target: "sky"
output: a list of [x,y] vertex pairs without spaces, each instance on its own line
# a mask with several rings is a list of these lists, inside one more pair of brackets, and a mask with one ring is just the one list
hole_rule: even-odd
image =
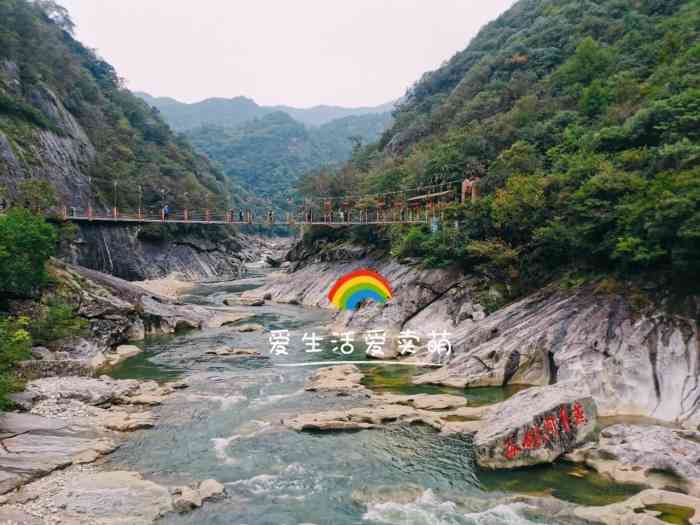
[[248,96],[263,105],[284,104],[299,107],[327,104],[351,107],[378,105],[398,98],[425,72],[434,69],[466,46],[479,29],[513,4],[513,0],[58,0],[69,10],[76,25],[76,37],[113,65],[132,91],[144,91],[155,96],[169,96],[184,102],[193,102],[212,97]]

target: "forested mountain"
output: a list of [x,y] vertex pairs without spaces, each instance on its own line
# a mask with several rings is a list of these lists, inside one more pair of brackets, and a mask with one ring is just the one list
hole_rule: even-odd
[[255,118],[259,118],[274,112],[283,111],[298,121],[310,126],[320,126],[337,119],[352,116],[371,115],[391,112],[395,105],[394,101],[374,107],[347,108],[336,106],[321,105],[309,108],[296,108],[288,106],[260,106],[251,99],[243,96],[228,99],[222,98],[211,98],[192,104],[183,103],[167,97],[154,97],[146,93],[135,93],[150,105],[156,107],[175,130],[184,131],[199,127],[212,125],[217,126],[234,127]]
[[433,181],[478,176],[483,198],[475,204],[455,205],[446,214],[450,219],[436,235],[419,228],[392,230],[389,241],[396,255],[422,257],[428,265],[457,264],[504,284],[509,296],[564,275],[620,274],[628,277],[641,276],[648,284],[668,278],[678,283],[699,283],[700,259],[700,4],[699,0],[522,0],[480,31],[466,49],[458,53],[437,70],[425,74],[409,91],[395,114],[396,120],[377,145],[365,148],[332,181],[307,179],[303,185],[309,195],[323,195],[316,188],[330,188],[336,196],[348,191],[380,192],[410,187]]
[[218,126],[207,126],[189,131],[185,134],[197,149],[211,159],[219,163],[226,175],[232,178],[236,186],[242,188],[240,195],[248,205],[259,209],[273,206],[278,210],[290,209],[295,198],[294,187],[301,175],[327,164],[337,164],[350,158],[353,148],[360,144],[376,141],[391,122],[390,114],[352,116],[335,120],[319,127],[307,127],[280,110],[233,128]]
[[199,200],[223,199],[225,178],[183,140],[175,135],[155,110],[124,88],[115,69],[72,37],[72,24],[66,10],[49,0],[0,0],[0,185],[13,199],[22,180],[32,178],[48,181],[55,187],[65,202],[86,207],[90,199],[109,207],[117,194],[120,206],[137,205],[139,185],[143,187],[143,200],[157,206],[164,194],[174,204],[187,192]]

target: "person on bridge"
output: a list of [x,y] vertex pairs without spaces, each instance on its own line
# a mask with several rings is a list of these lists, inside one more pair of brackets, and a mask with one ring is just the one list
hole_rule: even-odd
[[340,222],[343,223],[345,222],[345,214],[343,210],[340,210],[339,213],[340,218]]
[[163,220],[169,220],[170,212],[169,205],[166,204],[163,208],[162,213],[163,211]]
[[242,223],[244,222],[244,213],[243,209],[240,209],[239,212],[239,222]]
[[268,222],[270,225],[274,224],[275,219],[274,218],[274,212],[273,210],[269,210],[268,213]]

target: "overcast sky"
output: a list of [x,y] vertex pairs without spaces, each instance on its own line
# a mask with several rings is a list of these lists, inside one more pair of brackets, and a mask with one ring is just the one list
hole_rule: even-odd
[[221,97],[248,96],[265,105],[282,104],[304,107],[320,104],[351,106],[377,105],[397,98],[426,71],[431,70],[466,46],[479,28],[513,4],[513,0],[59,0],[70,12],[77,27],[75,36],[116,67],[130,89],[191,102],[214,96]]

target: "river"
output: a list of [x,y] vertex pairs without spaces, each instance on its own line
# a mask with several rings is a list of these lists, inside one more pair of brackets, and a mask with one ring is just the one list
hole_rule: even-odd
[[[105,468],[138,470],[148,478],[167,484],[182,484],[213,477],[226,485],[227,497],[209,504],[190,514],[165,516],[164,524],[338,524],[490,524],[557,523],[543,513],[525,512],[522,506],[502,503],[504,494],[517,493],[554,496],[580,504],[600,505],[625,499],[639,488],[615,485],[582,467],[566,463],[508,472],[480,472],[474,465],[468,436],[442,436],[424,426],[403,426],[353,432],[299,433],[278,424],[284,416],[353,404],[350,399],[304,392],[304,380],[316,367],[288,367],[284,364],[339,359],[326,345],[322,354],[306,354],[300,339],[305,332],[324,336],[329,312],[299,306],[268,304],[260,307],[224,306],[223,299],[261,285],[268,275],[262,269],[238,281],[200,285],[184,297],[184,301],[254,314],[244,323],[260,323],[266,331],[239,333],[232,326],[145,340],[145,352],[127,361],[112,372],[116,378],[186,379],[190,386],[161,406],[159,422],[154,429],[138,432],[111,456]],[[496,402],[514,392],[496,388],[465,391],[409,384],[416,368],[393,365],[362,365],[369,388],[395,392],[449,393],[467,396],[473,404]],[[290,329],[292,342],[287,356],[270,356],[269,330]],[[204,354],[207,350],[220,345],[256,350],[270,358],[249,357],[223,358]],[[358,344],[353,359],[362,359],[365,351]]]

